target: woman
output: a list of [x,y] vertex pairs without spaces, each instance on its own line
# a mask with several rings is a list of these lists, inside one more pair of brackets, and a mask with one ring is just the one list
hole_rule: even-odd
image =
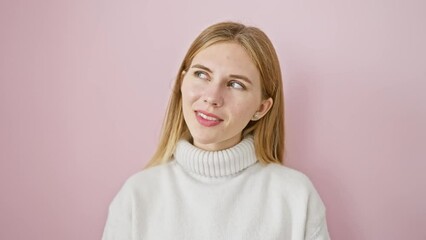
[[175,239],[255,239],[318,240],[329,239],[325,217],[325,207],[310,181],[303,174],[282,165],[284,138],[283,94],[280,67],[274,47],[266,35],[257,28],[231,22],[224,22],[210,26],[197,37],[188,51],[179,70],[167,112],[164,126],[158,149],[146,169],[129,178],[111,203],[103,237],[104,240]]

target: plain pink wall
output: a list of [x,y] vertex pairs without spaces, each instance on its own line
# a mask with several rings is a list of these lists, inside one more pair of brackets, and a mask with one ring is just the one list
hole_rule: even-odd
[[1,0],[0,10],[0,239],[100,239],[107,214],[107,207],[125,179],[142,168],[154,151],[171,86],[179,64],[192,39],[205,27],[220,20],[234,20],[259,26],[272,38],[280,57],[285,80],[287,143],[287,164],[306,173],[312,179],[327,206],[329,229],[333,239],[355,240],[364,239],[426,239],[426,173],[425,155],[426,89],[426,28],[425,1],[382,0],[348,1],[335,0],[329,1],[304,0],[298,1],[168,1],[86,1],[44,1]]

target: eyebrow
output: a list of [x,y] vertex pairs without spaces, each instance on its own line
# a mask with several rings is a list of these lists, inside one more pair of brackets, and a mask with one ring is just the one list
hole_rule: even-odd
[[[253,84],[251,80],[245,76],[242,75],[232,74],[230,75],[229,76],[229,77],[234,78],[240,79],[245,81],[251,84]],[[197,68],[202,69],[210,73],[212,73],[212,70],[205,66],[200,64],[196,64],[191,67],[192,68]]]

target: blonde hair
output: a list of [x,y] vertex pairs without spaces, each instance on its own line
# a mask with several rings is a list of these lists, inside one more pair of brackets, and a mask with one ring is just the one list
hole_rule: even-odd
[[262,89],[262,96],[264,99],[273,98],[273,104],[268,113],[259,120],[249,122],[243,131],[243,135],[252,134],[254,138],[255,151],[258,161],[264,164],[273,163],[283,163],[284,148],[284,109],[282,79],[279,61],[274,48],[271,42],[264,32],[255,27],[250,27],[239,23],[231,22],[222,22],[213,25],[204,30],[194,41],[190,47],[179,69],[169,102],[158,147],[147,167],[153,166],[165,163],[171,160],[178,140],[182,138],[191,138],[188,128],[184,120],[182,109],[182,103],[181,86],[184,72],[189,68],[192,61],[196,54],[202,50],[214,44],[221,42],[235,42],[240,44],[247,52],[255,64],[260,73]]

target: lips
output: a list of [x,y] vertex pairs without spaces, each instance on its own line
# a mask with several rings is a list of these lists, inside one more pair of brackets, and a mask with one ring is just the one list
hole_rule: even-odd
[[215,126],[219,124],[224,120],[215,115],[204,111],[195,111],[196,117],[198,122],[202,125],[206,127],[211,127]]

